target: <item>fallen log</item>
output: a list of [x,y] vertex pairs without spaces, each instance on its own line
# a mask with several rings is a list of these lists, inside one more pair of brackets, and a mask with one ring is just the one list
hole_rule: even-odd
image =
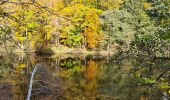
[[38,68],[40,65],[39,64],[35,66],[33,72],[32,72],[30,81],[29,88],[27,96],[27,99],[25,100],[30,100],[32,89],[33,82],[34,80],[34,76],[38,69]]

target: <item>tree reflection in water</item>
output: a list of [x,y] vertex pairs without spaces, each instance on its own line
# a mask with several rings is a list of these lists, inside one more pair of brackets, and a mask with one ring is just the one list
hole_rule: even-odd
[[31,99],[36,100],[83,100],[116,100],[114,99],[123,100],[150,100],[161,99],[168,100],[170,95],[169,96],[170,82],[170,61],[168,60],[143,58],[134,58],[124,56],[114,57],[89,56],[85,57],[84,56],[66,57],[38,57],[34,55],[27,55],[23,58],[16,55],[14,61],[8,60],[10,59],[6,57],[0,58],[0,99],[10,99],[21,100],[26,99],[31,73],[35,65],[41,63],[42,65],[35,75],[34,80],[32,92]]

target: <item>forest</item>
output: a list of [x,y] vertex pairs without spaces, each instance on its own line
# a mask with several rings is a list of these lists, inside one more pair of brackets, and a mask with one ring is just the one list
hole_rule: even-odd
[[86,50],[91,51],[98,51],[113,52],[118,48],[123,48],[127,50],[127,51],[132,49],[146,52],[150,55],[161,54],[166,52],[168,50],[170,34],[170,11],[169,7],[170,1],[168,0],[51,0],[47,1],[43,0],[1,0],[0,5],[0,33],[1,43],[2,47],[14,46],[19,50],[27,50],[28,52],[47,53],[51,53],[55,51],[62,52],[59,48],[63,48],[64,52],[71,52],[72,48],[76,48],[72,51],[78,50],[82,52]]
[[[159,95],[162,100],[170,100],[170,44],[170,0],[0,0],[0,99],[3,100],[12,100],[23,100],[27,98],[27,100],[151,100],[156,100],[148,93],[150,93],[159,99]],[[34,78],[38,80],[42,79],[43,81],[37,83],[34,87],[38,87],[43,88],[43,93],[32,95],[34,93],[32,83],[34,75],[33,73],[39,74]],[[11,98],[7,95],[3,96],[7,92],[17,95]],[[59,79],[61,81],[60,86],[52,87],[51,84],[59,83]],[[134,89],[135,88],[136,94],[132,92],[132,91],[129,85]],[[46,74],[39,73],[38,68]],[[49,91],[45,90],[44,87],[48,87]],[[128,75],[121,74],[126,71]],[[152,91],[146,91],[148,87]],[[126,78],[128,81],[124,82],[124,78]],[[21,78],[27,79],[24,82]],[[49,84],[44,82],[49,80]],[[127,90],[122,90],[125,86]],[[157,95],[158,91],[163,91]],[[147,96],[141,95],[142,94],[148,94]],[[132,74],[133,78],[128,76]],[[55,91],[54,88],[60,89]],[[138,93],[141,89],[142,93]],[[71,84],[66,85],[67,82]],[[111,85],[112,81],[115,83]],[[50,80],[47,79],[51,76]],[[88,93],[89,90],[92,94]],[[13,89],[10,87],[16,87]],[[135,87],[140,87],[140,89]],[[123,92],[121,96],[121,91]]]

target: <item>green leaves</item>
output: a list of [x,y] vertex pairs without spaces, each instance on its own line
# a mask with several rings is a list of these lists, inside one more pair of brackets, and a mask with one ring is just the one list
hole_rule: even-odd
[[70,68],[71,69],[72,68],[80,65],[80,61],[78,60],[68,59],[68,60],[61,63],[59,64],[63,67],[65,67],[69,69]]
[[80,31],[81,31],[80,28],[72,26],[73,27],[66,28],[65,32],[62,34],[61,34],[60,38],[62,39],[59,41],[65,45],[68,45],[70,47],[75,47],[81,45],[82,37]]
[[148,9],[146,10],[147,14],[151,17],[151,20],[155,22],[155,24],[157,27],[157,32],[160,37],[161,38],[166,39],[170,39],[170,35],[169,37],[170,31],[169,27],[170,23],[169,25],[170,21],[170,15],[169,10],[170,6],[169,3],[170,5],[170,0],[155,0],[151,2],[152,6]]
[[146,78],[142,78],[141,81],[141,83],[146,85],[153,84],[157,81],[154,79]]
[[134,35],[136,31],[135,30],[134,21],[134,17],[128,12],[124,10],[112,10],[114,11],[110,11],[104,12],[101,16],[101,20],[103,31],[109,36],[106,38],[108,43],[112,43],[118,40],[128,41],[132,41],[134,39]]
[[161,83],[157,86],[162,89],[166,89],[170,88],[170,84],[168,82],[165,82]]
[[6,25],[2,25],[1,27],[0,25],[0,39],[3,39],[1,40],[6,39],[7,39],[12,32],[11,29],[12,28]]
[[70,18],[70,20],[66,20],[66,19],[61,22],[62,29],[61,38],[62,39],[61,42],[66,44],[63,44],[71,47],[75,47],[81,45],[83,45],[89,48],[95,48],[98,42],[99,38],[100,31],[99,14],[101,14],[102,11],[94,8],[90,6],[90,7],[86,5],[80,1],[72,1],[73,4],[72,4],[65,8],[61,11],[62,15],[63,15]]

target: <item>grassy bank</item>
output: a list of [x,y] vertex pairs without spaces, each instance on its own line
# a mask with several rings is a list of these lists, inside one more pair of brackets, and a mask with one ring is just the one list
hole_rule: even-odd
[[[85,48],[72,48],[65,46],[61,45],[59,46],[50,46],[52,47],[45,49],[41,49],[43,50],[39,52],[41,53],[48,54],[52,53],[56,55],[57,54],[80,54],[91,55],[95,54],[106,55],[108,55],[112,54],[117,51],[115,49],[114,52],[113,51],[111,52],[106,51],[102,50],[103,51],[88,50]],[[22,49],[20,49],[10,48],[9,46],[8,51],[8,52],[12,52],[11,51],[15,53],[22,53],[26,52]],[[0,49],[0,55],[1,55],[5,52],[7,51],[3,48],[1,46]],[[35,53],[35,50],[28,50],[28,53]]]

